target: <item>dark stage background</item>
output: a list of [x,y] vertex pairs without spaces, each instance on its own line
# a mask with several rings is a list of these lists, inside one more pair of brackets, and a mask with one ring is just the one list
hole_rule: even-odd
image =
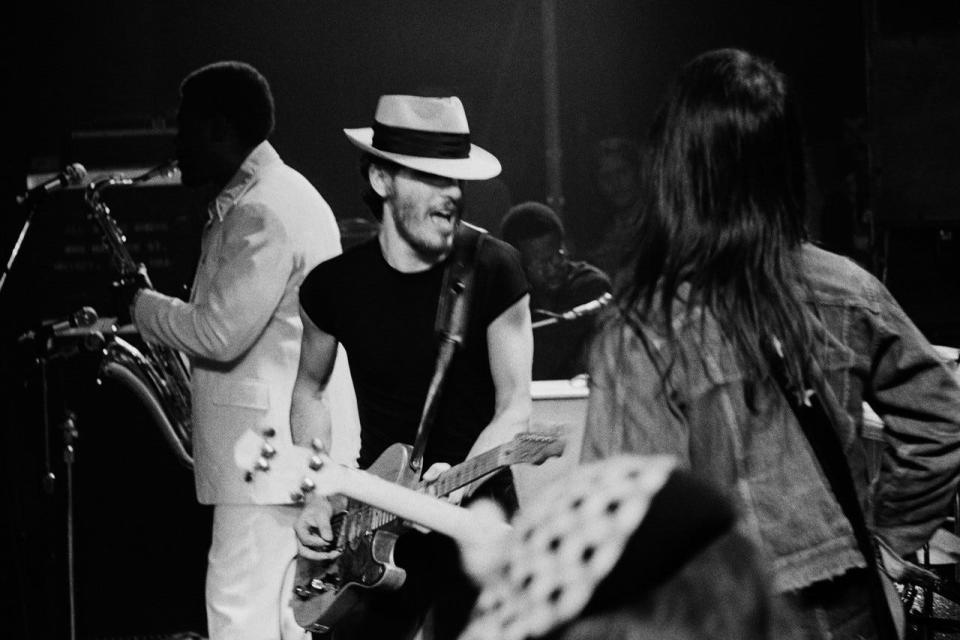
[[[469,188],[468,217],[493,230],[508,204],[548,197],[545,158],[542,3],[533,0],[281,1],[103,2],[21,8],[20,17],[6,19],[5,152],[0,163],[2,256],[6,259],[27,213],[13,204],[30,174],[57,171],[70,162],[82,162],[90,171],[146,168],[170,156],[178,83],[189,70],[218,59],[242,59],[258,67],[271,82],[279,111],[273,145],[320,190],[341,221],[367,217],[360,199],[356,154],[340,129],[369,124],[380,93],[457,94],[466,104],[474,141],[499,156],[505,169],[499,181]],[[811,230],[830,247],[853,256],[884,279],[934,343],[960,345],[958,123],[960,100],[958,2],[707,0],[563,0],[556,2],[563,208],[574,248],[598,207],[591,165],[597,140],[615,135],[641,140],[669,80],[686,60],[710,47],[739,46],[766,55],[791,76],[801,93],[811,152]],[[68,638],[66,480],[61,423],[66,408],[76,413],[79,435],[74,475],[79,636],[83,638],[160,637],[184,630],[204,631],[202,588],[210,512],[194,503],[191,475],[178,466],[133,400],[109,385],[96,386],[97,352],[83,350],[47,363],[48,400],[44,403],[34,347],[16,338],[39,322],[91,304],[105,317],[114,313],[107,286],[111,275],[92,223],[86,219],[79,189],[53,194],[37,208],[32,228],[0,300],[3,396],[3,580],[20,597],[3,600],[4,638]],[[160,289],[177,295],[190,280],[198,242],[199,204],[176,183],[107,192],[105,198]],[[57,477],[49,492],[40,482],[49,468]]]

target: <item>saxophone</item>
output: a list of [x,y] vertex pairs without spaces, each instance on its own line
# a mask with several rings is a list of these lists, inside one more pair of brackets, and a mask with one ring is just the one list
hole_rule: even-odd
[[[104,348],[98,375],[115,380],[131,391],[145,406],[179,461],[192,469],[192,433],[190,399],[190,375],[182,354],[176,350],[165,346],[146,343],[139,349],[116,335],[112,335]],[[109,209],[100,197],[105,189],[116,186],[130,186],[169,174],[176,168],[176,160],[171,160],[133,178],[116,175],[94,181],[86,187],[84,198],[89,217],[97,223],[113,267],[122,279],[137,274],[139,266],[128,250],[125,237],[111,216]]]

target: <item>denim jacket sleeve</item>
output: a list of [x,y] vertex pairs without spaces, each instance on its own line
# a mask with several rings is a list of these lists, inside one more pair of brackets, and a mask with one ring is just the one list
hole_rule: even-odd
[[870,374],[864,389],[864,398],[883,419],[886,444],[874,496],[874,523],[877,533],[899,553],[910,553],[925,543],[945,518],[960,476],[960,390],[956,380],[933,348],[903,311],[883,285],[876,281],[870,292],[876,303],[875,311],[865,309],[861,323],[868,330],[866,343],[870,356]]

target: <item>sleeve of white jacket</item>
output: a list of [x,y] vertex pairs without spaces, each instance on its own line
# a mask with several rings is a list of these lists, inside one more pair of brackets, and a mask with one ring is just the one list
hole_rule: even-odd
[[282,297],[293,266],[293,255],[287,232],[279,218],[261,203],[237,207],[224,220],[224,240],[219,254],[206,256],[206,260],[216,260],[218,264],[207,297],[192,304],[151,290],[140,292],[134,310],[134,320],[143,338],[149,342],[157,342],[180,350],[192,356],[228,363],[241,355],[252,345],[269,321]]

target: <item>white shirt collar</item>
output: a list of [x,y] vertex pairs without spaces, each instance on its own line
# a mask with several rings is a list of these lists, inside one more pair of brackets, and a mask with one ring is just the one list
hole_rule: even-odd
[[254,148],[246,158],[232,178],[208,207],[208,214],[211,220],[215,219],[222,221],[227,212],[231,209],[239,198],[248,190],[256,176],[266,167],[281,161],[279,155],[269,142],[263,141]]

